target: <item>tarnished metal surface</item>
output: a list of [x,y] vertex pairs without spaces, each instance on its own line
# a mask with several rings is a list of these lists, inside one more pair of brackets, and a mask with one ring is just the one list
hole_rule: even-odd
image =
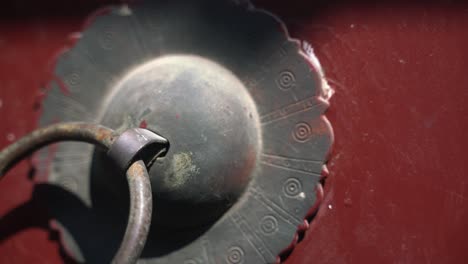
[[164,138],[146,129],[140,128],[132,128],[122,133],[110,147],[107,154],[119,168],[122,171],[126,171],[133,162],[137,160],[143,160],[147,167],[151,167],[157,157],[163,157],[168,151],[169,142]]
[[151,187],[147,170],[144,162],[140,160],[132,163],[132,164],[128,169],[126,175],[129,186],[131,200],[130,203],[130,212],[126,231],[121,245],[114,259],[113,264],[119,264],[136,263],[144,247],[151,223],[152,209],[152,196]]
[[[54,73],[62,82],[53,82],[44,102],[41,123],[46,124],[55,120],[85,120],[101,123],[119,131],[144,124],[150,129],[166,136],[171,143],[171,153],[153,166],[150,175],[156,197],[155,208],[159,214],[153,218],[153,227],[140,263],[274,263],[285,249],[291,249],[298,239],[297,232],[304,229],[322,195],[320,181],[333,138],[331,126],[323,115],[328,106],[326,91],[320,70],[297,41],[289,37],[282,22],[272,14],[255,8],[246,1],[149,1],[131,6],[112,7],[104,14],[96,16],[71,49],[58,58]],[[125,182],[112,181],[112,168],[103,152],[69,146],[58,146],[63,158],[55,158],[50,167],[49,182],[72,191],[85,205],[83,212],[65,212],[59,204],[50,211],[58,218],[67,249],[77,260],[96,263],[108,262],[117,245],[111,242],[122,233],[126,213],[114,203],[127,199]],[[64,174],[63,168],[72,165],[87,177]],[[90,221],[89,229],[82,229],[75,223],[78,218]],[[112,219],[112,225],[98,224],[108,219]],[[70,93],[62,94],[63,87]]]

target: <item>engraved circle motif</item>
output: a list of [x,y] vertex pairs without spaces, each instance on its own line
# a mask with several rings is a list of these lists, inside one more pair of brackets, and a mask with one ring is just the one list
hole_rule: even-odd
[[288,197],[295,197],[299,195],[302,191],[302,185],[300,181],[298,179],[294,178],[288,178],[290,179],[286,180],[283,186],[283,190],[284,194]]
[[266,234],[267,235],[271,235],[277,232],[278,230],[278,223],[277,219],[273,216],[271,215],[267,215],[261,220],[261,224],[260,226],[262,233]]
[[74,87],[78,85],[79,85],[80,80],[80,76],[76,73],[72,72],[72,73],[68,75],[65,79],[65,84],[69,87]]
[[308,123],[304,122],[297,123],[292,133],[292,136],[295,141],[302,143],[307,141],[311,138],[312,134],[312,129],[310,125]]
[[236,246],[232,246],[228,251],[227,258],[227,262],[230,264],[240,264],[244,262],[244,252],[241,247]]
[[113,48],[113,42],[115,33],[111,31],[105,31],[100,39],[100,46],[105,50],[112,50]]
[[296,80],[295,76],[293,72],[288,70],[285,70],[280,73],[276,80],[276,82],[279,88],[283,90],[288,90],[295,86],[296,82]]

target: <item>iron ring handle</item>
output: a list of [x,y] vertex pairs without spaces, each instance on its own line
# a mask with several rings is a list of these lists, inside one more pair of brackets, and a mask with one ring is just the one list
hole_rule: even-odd
[[[165,155],[169,146],[167,140],[148,130],[140,129],[131,129],[126,131],[119,136],[114,130],[95,124],[76,122],[60,123],[38,129],[15,142],[0,152],[0,180],[8,170],[21,160],[35,151],[47,145],[61,141],[75,141],[91,143],[105,149],[109,150],[108,154],[126,174],[130,192],[130,212],[124,238],[111,263],[118,264],[136,263],[145,245],[150,225],[152,213],[152,192],[147,169],[156,158]],[[132,139],[132,134],[137,140]],[[142,132],[143,137],[139,136]]]

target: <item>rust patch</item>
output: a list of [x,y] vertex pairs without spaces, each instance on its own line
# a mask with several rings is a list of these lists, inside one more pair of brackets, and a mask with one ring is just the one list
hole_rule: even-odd
[[132,178],[139,177],[140,177],[146,174],[147,172],[146,168],[137,162],[134,162],[129,168],[127,172],[128,177]]

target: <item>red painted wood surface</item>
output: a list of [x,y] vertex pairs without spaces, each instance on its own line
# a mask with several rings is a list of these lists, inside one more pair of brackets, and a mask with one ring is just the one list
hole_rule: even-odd
[[[468,263],[468,164],[466,152],[468,144],[465,134],[468,128],[468,5],[456,3],[417,3],[412,4],[389,1],[377,3],[348,1],[316,4],[303,1],[264,1],[257,3],[283,18],[293,36],[311,43],[324,68],[331,85],[336,91],[327,114],[335,130],[335,147],[329,166],[330,174],[325,187],[325,201],[311,227],[286,263]],[[68,36],[79,29],[87,14],[100,4],[89,1],[29,3],[22,1],[2,6],[0,21],[0,146],[4,146],[36,127],[38,112],[38,96],[50,78],[50,63],[57,52],[70,43]],[[59,263],[64,262],[58,251],[58,242],[53,240],[44,228],[48,225],[46,206],[38,203],[20,213],[24,220],[2,218],[0,222],[0,263]],[[28,178],[29,168],[28,162],[23,162],[0,182],[0,212],[2,216],[31,198],[34,182]],[[23,229],[10,236],[3,235],[15,227]],[[21,224],[34,224],[36,227],[22,228]]]

